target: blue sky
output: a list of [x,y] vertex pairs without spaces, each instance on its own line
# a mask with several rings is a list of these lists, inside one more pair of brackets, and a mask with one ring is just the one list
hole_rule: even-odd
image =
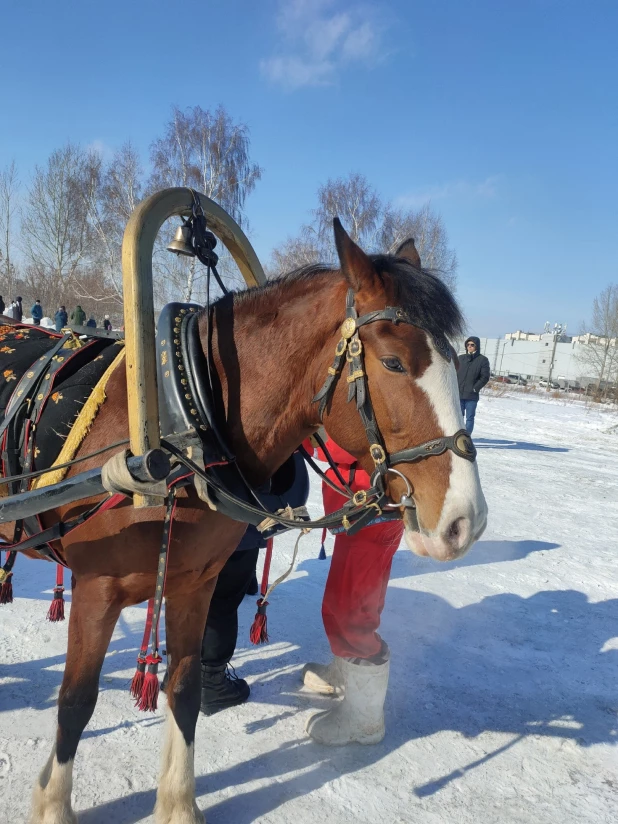
[[443,217],[460,262],[458,291],[473,333],[498,336],[517,328],[539,330],[546,320],[566,322],[574,332],[588,315],[593,297],[610,282],[618,282],[618,4],[613,0],[574,3],[569,0],[381,0],[380,4],[330,0],[229,0],[225,3],[92,0],[2,0],[0,39],[0,167],[15,158],[25,179],[30,169],[67,140],[111,149],[130,139],[148,160],[148,144],[161,133],[172,105],[214,107],[220,103],[251,128],[252,156],[264,169],[263,178],[246,204],[252,240],[261,259],[267,261],[271,248],[298,230],[315,204],[315,189],[328,178],[361,171],[386,200],[417,206],[428,198]]

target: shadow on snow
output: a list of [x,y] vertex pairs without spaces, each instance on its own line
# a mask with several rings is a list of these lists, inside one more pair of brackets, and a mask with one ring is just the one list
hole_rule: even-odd
[[[232,820],[238,824],[257,821],[291,799],[306,794],[348,774],[361,771],[413,741],[449,730],[471,739],[488,731],[512,734],[512,740],[479,759],[423,785],[409,789],[418,797],[428,796],[531,735],[570,739],[582,746],[617,742],[618,728],[615,701],[611,691],[618,672],[618,650],[606,648],[618,620],[618,599],[595,603],[576,590],[540,591],[526,598],[505,592],[456,609],[436,594],[390,586],[381,631],[393,650],[391,677],[386,705],[387,737],[378,746],[329,749],[315,744],[303,736],[302,723],[307,710],[330,706],[327,700],[300,690],[299,671],[307,660],[324,660],[328,654],[320,617],[320,602],[329,564],[311,559],[299,567],[306,573],[291,580],[278,589],[270,607],[270,634],[275,643],[267,657],[244,641],[255,610],[253,599],[247,599],[241,608],[240,642],[234,662],[241,676],[252,682],[253,695],[243,714],[260,704],[278,707],[273,716],[247,723],[245,734],[260,737],[270,728],[284,724],[290,739],[272,749],[272,740],[265,739],[259,755],[196,778],[197,797],[214,792],[235,792],[207,808],[210,824]],[[446,566],[415,558],[405,550],[394,557],[394,580],[470,566],[523,559],[532,552],[552,550],[558,545],[534,541],[485,541],[461,562]],[[12,675],[26,682],[9,686],[22,700],[7,700],[6,687],[2,687],[2,710],[31,704],[33,695],[46,693],[41,706],[49,706],[63,673],[42,668],[61,661],[56,657],[14,666]],[[81,824],[133,824],[149,814],[155,803],[154,789],[122,797],[81,812]],[[115,654],[107,657],[103,675],[103,689],[126,689],[125,679],[113,679],[110,687],[105,672],[133,666],[140,633],[124,626],[127,637],[116,642]],[[210,719],[199,718],[197,737],[197,751],[207,749],[209,733],[226,720],[223,714]],[[409,747],[399,755],[413,774],[414,752]],[[243,789],[246,785],[261,780],[267,783],[257,788]],[[99,736],[111,730],[92,730],[84,735]]]

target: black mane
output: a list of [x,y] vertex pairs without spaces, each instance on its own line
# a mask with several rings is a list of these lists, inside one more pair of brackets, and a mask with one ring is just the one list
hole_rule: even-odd
[[[429,271],[413,267],[407,259],[389,255],[376,254],[368,256],[383,283],[388,279],[394,286],[396,305],[404,309],[414,325],[424,328],[437,339],[443,336],[453,339],[463,333],[464,319],[460,309],[452,293],[438,276]],[[272,280],[259,287],[237,292],[220,299],[217,304],[231,299],[236,303],[250,302],[264,292],[283,288],[291,281],[309,280],[319,274],[334,271],[334,267],[323,264],[309,264]]]

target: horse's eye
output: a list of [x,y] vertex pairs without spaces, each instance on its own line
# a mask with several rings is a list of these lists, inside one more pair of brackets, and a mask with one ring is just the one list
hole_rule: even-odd
[[386,357],[381,359],[382,364],[390,371],[399,372],[403,373],[405,370],[401,363],[399,359],[395,357]]

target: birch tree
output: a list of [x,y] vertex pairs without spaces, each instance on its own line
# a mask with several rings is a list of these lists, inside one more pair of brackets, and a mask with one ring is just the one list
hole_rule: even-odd
[[[245,222],[244,206],[247,197],[253,190],[262,173],[261,167],[250,159],[250,132],[246,124],[235,122],[227,111],[221,106],[212,111],[197,106],[183,110],[175,106],[163,136],[151,144],[151,159],[153,170],[149,183],[150,191],[172,186],[191,187],[213,199],[241,225]],[[158,267],[165,281],[183,289],[183,300],[190,301],[195,292],[198,267],[195,258],[170,258],[167,253],[161,254],[162,247],[159,243],[157,257]],[[224,270],[229,265],[220,246],[217,250],[221,257]],[[171,238],[171,232],[160,235],[166,242]],[[169,229],[177,228],[175,222]]]
[[593,301],[590,323],[586,325],[583,333],[588,338],[588,342],[580,342],[577,353],[577,357],[583,370],[586,370],[587,376],[595,379],[598,393],[603,387],[605,395],[611,385],[617,386],[618,380],[618,284],[609,284]]
[[455,288],[458,263],[455,251],[449,245],[448,235],[442,218],[427,204],[418,210],[399,209],[384,201],[363,175],[354,172],[346,178],[330,179],[317,191],[318,206],[312,213],[312,221],[302,226],[297,236],[289,238],[272,252],[268,272],[270,277],[316,261],[331,263],[337,260],[334,244],[332,221],[335,216],[339,217],[351,237],[367,252],[382,253],[393,253],[405,239],[413,237],[424,267],[439,276],[451,288]]
[[90,236],[87,211],[84,207],[84,177],[86,170],[86,155],[80,148],[69,143],[52,153],[44,167],[36,166],[31,184],[27,192],[21,221],[21,236],[24,253],[28,263],[44,276],[52,279],[59,283],[69,280],[83,261],[88,251]]
[[0,282],[4,291],[4,297],[7,304],[14,298],[14,292],[17,279],[14,232],[19,215],[19,179],[16,165],[13,160],[9,165],[0,171]]

